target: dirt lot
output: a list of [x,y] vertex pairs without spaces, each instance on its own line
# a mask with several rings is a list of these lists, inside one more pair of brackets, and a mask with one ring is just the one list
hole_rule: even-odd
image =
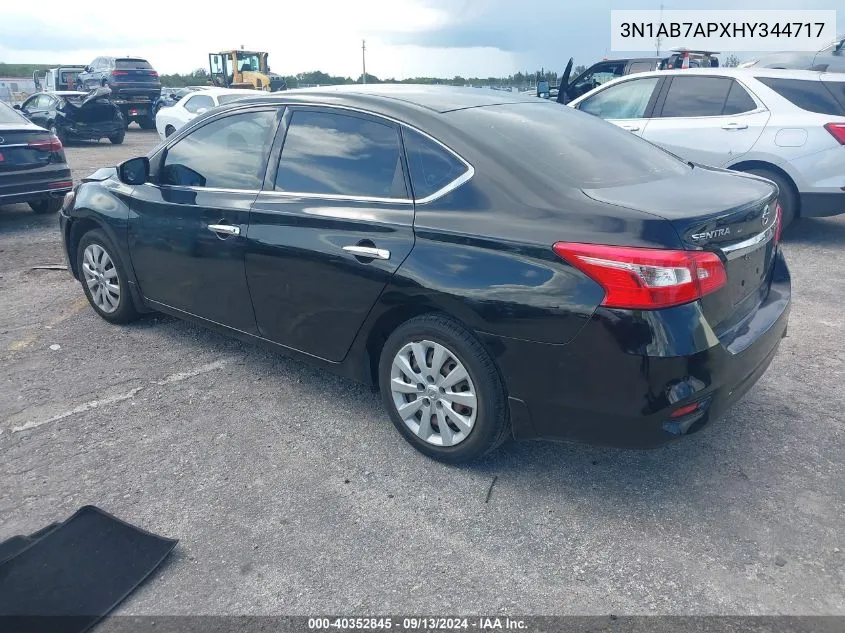
[[[64,272],[33,270],[36,265],[62,263],[55,217],[34,216],[25,205],[0,209],[0,539],[33,531],[90,503],[155,532],[181,539],[169,561],[118,610],[130,614],[496,613],[531,614],[668,613],[845,614],[845,280],[845,217],[801,221],[784,245],[793,275],[794,303],[789,333],[768,373],[726,417],[699,434],[657,451],[635,452],[539,442],[512,444],[472,467],[445,467],[419,456],[398,436],[371,391],[298,362],[236,342],[168,317],[151,317],[125,328],[106,324],[88,307],[80,287]],[[88,144],[66,150],[75,177],[148,151],[158,137],[131,128],[124,145]]]

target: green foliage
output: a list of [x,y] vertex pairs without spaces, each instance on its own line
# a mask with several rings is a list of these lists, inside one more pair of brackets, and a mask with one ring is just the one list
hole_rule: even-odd
[[60,64],[12,64],[0,62],[0,76],[6,77],[27,78],[32,78],[34,71],[42,71],[60,66]]

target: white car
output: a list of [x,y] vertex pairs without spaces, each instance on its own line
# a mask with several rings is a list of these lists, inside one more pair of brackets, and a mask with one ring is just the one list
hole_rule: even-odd
[[761,175],[778,184],[785,226],[797,216],[827,216],[845,213],[845,75],[801,70],[707,68],[648,72],[623,77],[604,84],[567,104],[584,112],[599,116],[689,161]]
[[238,99],[269,94],[263,91],[243,89],[209,88],[189,93],[172,106],[161,108],[156,115],[156,128],[161,138],[165,139],[196,117],[212,108]]

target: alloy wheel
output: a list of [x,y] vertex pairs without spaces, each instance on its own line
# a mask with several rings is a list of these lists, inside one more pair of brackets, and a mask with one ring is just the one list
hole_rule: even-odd
[[119,278],[113,261],[105,249],[98,244],[88,244],[83,253],[83,274],[93,302],[103,313],[111,313],[118,309],[120,301],[120,295],[121,291]]
[[454,446],[466,440],[475,425],[478,407],[477,391],[465,366],[454,352],[441,344],[428,340],[409,342],[398,351],[392,362],[390,387],[394,403],[400,416],[409,429],[421,439],[430,444],[445,447]]

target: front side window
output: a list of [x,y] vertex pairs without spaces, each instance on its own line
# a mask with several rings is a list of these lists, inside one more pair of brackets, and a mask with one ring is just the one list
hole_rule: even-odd
[[669,88],[660,116],[665,118],[672,117],[694,117],[717,116],[722,115],[723,109],[733,82],[730,78],[723,77],[675,76]]
[[585,73],[576,80],[575,87],[585,92],[601,85],[624,74],[624,64],[616,63],[618,64],[602,64],[597,66],[592,70]]
[[407,198],[399,144],[398,130],[395,125],[345,114],[301,110],[294,112],[287,130],[277,173],[275,189],[279,191],[329,195],[346,195],[375,198]]
[[214,107],[214,101],[209,95],[196,95],[187,100],[184,107],[187,111],[195,114],[199,112],[200,109],[209,109]]
[[604,119],[632,119],[644,117],[649,102],[655,88],[659,81],[659,77],[649,77],[630,80],[608,87],[587,99],[580,104],[578,109],[584,112],[598,116]]
[[468,171],[468,167],[454,155],[439,144],[423,135],[409,128],[403,128],[403,139],[414,196],[417,201],[429,196],[444,188]]
[[269,149],[272,144],[276,126],[276,111],[261,111],[236,114],[213,121],[195,130],[168,149],[162,165],[160,179],[162,185],[169,185],[252,190],[261,190]]

